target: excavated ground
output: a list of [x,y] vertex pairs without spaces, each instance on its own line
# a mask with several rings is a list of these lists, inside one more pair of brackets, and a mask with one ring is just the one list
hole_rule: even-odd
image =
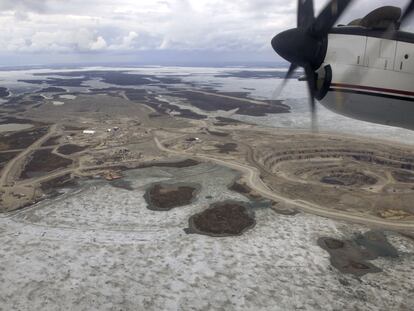
[[[231,135],[225,137],[213,136],[201,129],[195,136],[200,139],[196,142],[188,142],[189,137],[195,137],[194,133],[168,140],[166,147],[177,152],[185,152],[242,164],[252,168],[257,168],[266,187],[280,196],[293,200],[301,200],[314,204],[322,209],[329,209],[368,215],[390,220],[414,220],[414,185],[414,151],[410,147],[384,142],[346,136],[327,134],[313,135],[305,132],[262,130],[251,130],[248,125],[241,125],[245,128],[235,130],[220,129]],[[241,192],[246,192],[238,185],[233,185]]]
[[59,139],[62,137],[60,136],[54,136],[50,138],[47,141],[42,144],[42,147],[47,147],[54,146],[59,144]]
[[399,171],[397,171],[392,172],[392,174],[393,178],[399,182],[406,183],[414,183],[414,173],[410,171],[397,170]]
[[373,177],[367,175],[361,172],[348,172],[339,170],[341,171],[333,171],[330,175],[322,177],[321,182],[328,184],[334,185],[347,186],[359,186],[374,185],[377,183],[377,179]]
[[271,188],[292,198],[299,198],[333,208],[372,214],[384,218],[388,218],[384,212],[393,211],[388,217],[395,217],[395,212],[403,218],[411,219],[414,214],[414,207],[412,203],[414,199],[413,185],[414,181],[414,154],[412,149],[379,143],[370,143],[349,138],[331,138],[311,136],[301,138],[293,136],[288,142],[287,137],[273,138],[273,144],[263,134],[263,139],[252,146],[252,158],[262,170],[265,182],[269,184]]

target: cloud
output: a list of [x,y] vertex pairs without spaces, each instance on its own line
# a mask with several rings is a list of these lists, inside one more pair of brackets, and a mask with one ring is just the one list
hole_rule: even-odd
[[91,43],[89,47],[90,47],[90,50],[95,51],[103,50],[107,48],[107,44],[104,38],[100,36],[96,39],[96,40]]
[[48,0],[36,1],[38,0],[1,0],[0,3],[0,11],[25,11],[40,12],[44,11],[47,5]]
[[13,51],[29,53],[50,52],[68,53],[73,52],[81,52],[102,51],[107,49],[107,45],[106,40],[101,36],[99,36],[92,30],[84,28],[83,29],[73,30],[40,31],[33,33],[30,38],[25,38],[25,36],[15,37],[13,35],[9,36],[3,34],[0,38],[0,45],[4,46],[3,51]]
[[119,43],[117,43],[113,44],[108,47],[109,50],[115,50],[124,51],[133,50],[139,46],[136,45],[137,41],[137,38],[140,36],[134,31],[130,31],[129,33],[121,38],[120,37]]
[[[0,52],[49,53],[83,53],[158,50],[198,51],[259,52],[269,50],[269,40],[277,33],[287,28],[296,27],[296,0],[236,0],[232,1],[218,0],[87,0],[0,0]],[[362,16],[379,6],[385,4],[403,6],[407,5],[407,0],[381,0],[377,1],[361,0],[347,11],[341,22],[347,22]],[[327,1],[315,0],[316,13],[323,8]]]

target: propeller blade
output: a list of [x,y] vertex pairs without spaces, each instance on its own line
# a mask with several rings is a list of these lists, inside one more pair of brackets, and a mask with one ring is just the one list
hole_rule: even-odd
[[311,26],[315,19],[314,14],[314,5],[313,0],[298,0],[298,8],[297,23],[297,27],[306,29]]
[[305,70],[307,78],[308,88],[310,97],[309,100],[312,122],[312,129],[315,133],[316,132],[318,128],[317,121],[317,115],[315,98],[316,80],[315,73],[310,64],[306,66],[305,65]]
[[281,93],[286,85],[288,81],[293,75],[298,66],[294,64],[291,64],[287,73],[285,77],[280,86],[276,88],[273,94],[272,98],[274,99],[278,99]]
[[319,37],[323,37],[326,36],[337,21],[344,12],[348,6],[353,0],[331,0],[329,4],[327,5],[316,19],[311,29],[311,33]]
[[296,70],[299,66],[298,66],[295,64],[291,64],[287,73],[284,79],[286,82],[286,80],[291,78]]
[[401,20],[402,24],[414,11],[414,0],[411,0],[409,4],[402,16]]
[[291,64],[287,73],[282,84],[282,90],[286,84],[288,80],[289,79],[291,78],[298,67],[296,64]]

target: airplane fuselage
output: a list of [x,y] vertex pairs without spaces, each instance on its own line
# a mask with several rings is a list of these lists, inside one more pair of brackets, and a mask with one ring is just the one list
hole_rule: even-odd
[[[319,101],[327,108],[337,113],[361,120],[388,125],[406,128],[414,130],[414,34],[398,31],[389,34],[388,39],[381,38],[385,33],[368,30],[358,27],[341,27],[332,29],[328,37],[328,46],[326,56],[322,65],[317,71],[319,79],[319,88],[325,88]],[[322,86],[325,78],[329,78],[330,82]]]

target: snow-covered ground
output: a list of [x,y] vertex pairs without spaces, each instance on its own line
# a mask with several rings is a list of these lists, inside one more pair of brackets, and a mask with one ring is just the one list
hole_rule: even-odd
[[[409,310],[414,304],[413,292],[414,244],[396,233],[388,233],[389,240],[400,252],[399,259],[382,259],[372,262],[384,271],[359,278],[342,274],[330,265],[328,253],[316,245],[319,237],[352,238],[354,233],[368,231],[364,228],[310,215],[282,216],[269,209],[261,208],[255,209],[257,226],[240,237],[218,238],[196,235],[186,235],[183,230],[188,224],[188,218],[213,202],[228,199],[247,200],[238,194],[228,191],[227,187],[237,175],[234,171],[211,164],[202,164],[195,167],[183,169],[147,169],[128,172],[128,178],[134,191],[115,188],[104,182],[88,182],[79,190],[0,219],[0,310]],[[175,209],[169,212],[156,212],[148,210],[143,196],[147,185],[160,181],[199,183],[204,187],[197,200],[190,206]]]

